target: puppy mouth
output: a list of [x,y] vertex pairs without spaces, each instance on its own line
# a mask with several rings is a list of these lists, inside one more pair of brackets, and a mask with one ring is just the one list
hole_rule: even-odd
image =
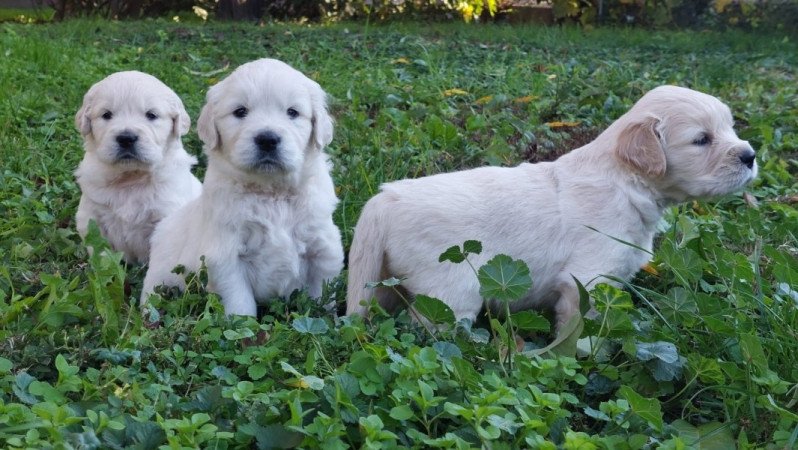
[[123,162],[121,163],[130,162],[144,162],[141,156],[135,149],[129,148],[123,148],[121,147],[116,150],[116,162]]
[[279,159],[274,157],[270,155],[262,155],[255,159],[252,163],[252,167],[257,170],[266,171],[278,171],[284,169],[284,165]]

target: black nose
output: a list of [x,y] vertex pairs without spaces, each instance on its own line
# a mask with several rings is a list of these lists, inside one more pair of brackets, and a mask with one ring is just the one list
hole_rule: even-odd
[[739,158],[742,163],[746,165],[749,169],[752,169],[755,161],[755,153],[754,151],[749,149],[740,154]]
[[127,132],[120,133],[116,138],[116,140],[120,147],[127,149],[133,146],[138,139],[138,137],[135,133]]
[[281,141],[280,136],[273,132],[268,131],[266,132],[262,132],[255,136],[254,141],[255,143],[262,152],[269,153],[273,153]]

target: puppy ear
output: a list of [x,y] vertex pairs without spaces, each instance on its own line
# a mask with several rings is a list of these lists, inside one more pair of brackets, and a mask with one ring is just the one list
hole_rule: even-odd
[[91,92],[90,90],[84,97],[83,103],[81,107],[77,112],[75,116],[75,125],[83,137],[86,136],[92,132],[90,116],[92,99]]
[[617,145],[615,152],[620,161],[642,174],[654,178],[663,177],[666,171],[666,159],[664,150],[657,128],[660,123],[659,118],[651,117],[641,122],[637,122],[627,125],[618,136]]
[[317,83],[311,82],[313,86],[311,91],[313,134],[312,138],[316,148],[319,150],[330,144],[333,138],[333,121],[327,110],[327,95]]
[[173,123],[173,133],[177,136],[183,136],[187,134],[190,128],[191,120],[182,102],[179,98],[175,98],[171,103],[173,113],[172,117]]
[[220,144],[220,139],[218,131],[215,124],[213,107],[211,102],[209,100],[203,107],[197,122],[197,131],[200,138],[205,145],[205,150],[211,150],[217,148]]

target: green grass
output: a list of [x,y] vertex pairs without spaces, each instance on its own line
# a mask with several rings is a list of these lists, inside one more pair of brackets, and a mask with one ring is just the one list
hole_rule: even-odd
[[[404,24],[312,26],[76,21],[45,25],[0,24],[0,216],[0,446],[10,448],[81,447],[196,448],[344,447],[543,448],[731,448],[794,448],[798,440],[798,213],[796,206],[798,162],[798,44],[779,35],[732,32],[656,32],[636,30]],[[162,327],[152,329],[142,324],[136,304],[144,269],[120,266],[118,254],[97,254],[89,258],[73,227],[79,192],[72,173],[83,153],[73,117],[90,85],[113,71],[135,69],[155,74],[178,93],[195,121],[209,86],[244,61],[266,56],[282,59],[315,78],[331,96],[337,134],[330,149],[341,204],[335,216],[347,246],[362,204],[386,181],[484,165],[548,159],[588,141],[652,87],[670,82],[718,95],[732,107],[740,134],[757,148],[762,174],[750,191],[760,204],[754,209],[739,194],[713,202],[689,204],[669,212],[653,263],[659,274],[642,274],[623,291],[602,286],[592,293],[601,313],[599,320],[586,322],[584,334],[605,337],[601,350],[585,358],[504,358],[502,344],[490,340],[487,322],[430,335],[406,316],[335,320],[301,294],[263,309],[261,319],[224,320],[218,300],[196,284],[188,293],[163,305]],[[343,301],[344,277],[333,282],[325,297]],[[546,344],[548,334],[525,334],[527,348]],[[189,151],[199,155],[201,144],[193,131],[184,142]],[[575,127],[551,127],[551,122],[577,122]]]
[[4,22],[11,21],[23,23],[42,22],[48,22],[52,21],[55,14],[55,10],[48,8],[34,8],[30,9],[26,8],[0,8],[0,22]]

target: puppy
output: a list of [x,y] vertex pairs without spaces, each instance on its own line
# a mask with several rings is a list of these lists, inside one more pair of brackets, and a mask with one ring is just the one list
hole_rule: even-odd
[[209,161],[202,195],[159,224],[152,238],[152,256],[141,299],[145,303],[157,285],[184,287],[184,278],[171,270],[181,264],[189,271],[197,271],[202,255],[208,270],[209,289],[221,295],[226,314],[256,315],[256,302],[290,294],[294,289],[307,288],[311,296],[318,297],[322,291],[322,282],[338,275],[344,263],[340,232],[331,219],[337,202],[327,157],[322,150],[333,138],[333,123],[326,109],[326,95],[319,85],[285,63],[271,59],[261,59],[243,65],[210,89],[198,122],[198,131]]
[[81,237],[85,238],[90,219],[96,220],[102,234],[115,250],[123,252],[126,260],[132,263],[142,263],[148,260],[150,236],[155,225],[168,213],[176,210],[201,194],[201,184],[189,170],[198,161],[184,150],[180,139],[190,128],[190,119],[179,97],[169,88],[155,77],[141,72],[129,71],[115,73],[93,85],[85,95],[82,106],[75,116],[75,123],[84,140],[85,155],[75,173],[82,194],[76,214],[76,226]]
[[476,268],[498,253],[523,260],[530,268],[534,285],[523,299],[511,304],[511,310],[553,308],[558,330],[579,310],[579,295],[572,276],[589,286],[600,281],[598,275],[611,275],[628,281],[650,257],[647,253],[611,237],[651,250],[657,223],[668,206],[691,199],[719,196],[738,190],[753,179],[757,172],[754,149],[735,135],[730,108],[712,96],[684,88],[663,85],[647,93],[627,112],[592,142],[551,162],[523,164],[513,168],[488,167],[384,184],[380,193],[367,202],[356,226],[349,261],[347,314],[366,314],[365,301],[376,295],[379,304],[388,309],[398,306],[397,296],[386,288],[368,289],[366,283],[393,277],[402,279],[402,287],[412,294],[426,294],[440,299],[451,307],[456,317],[474,319],[483,304],[477,279],[466,264],[438,263],[438,255],[449,247],[473,238],[482,242],[482,254],[469,256]]

